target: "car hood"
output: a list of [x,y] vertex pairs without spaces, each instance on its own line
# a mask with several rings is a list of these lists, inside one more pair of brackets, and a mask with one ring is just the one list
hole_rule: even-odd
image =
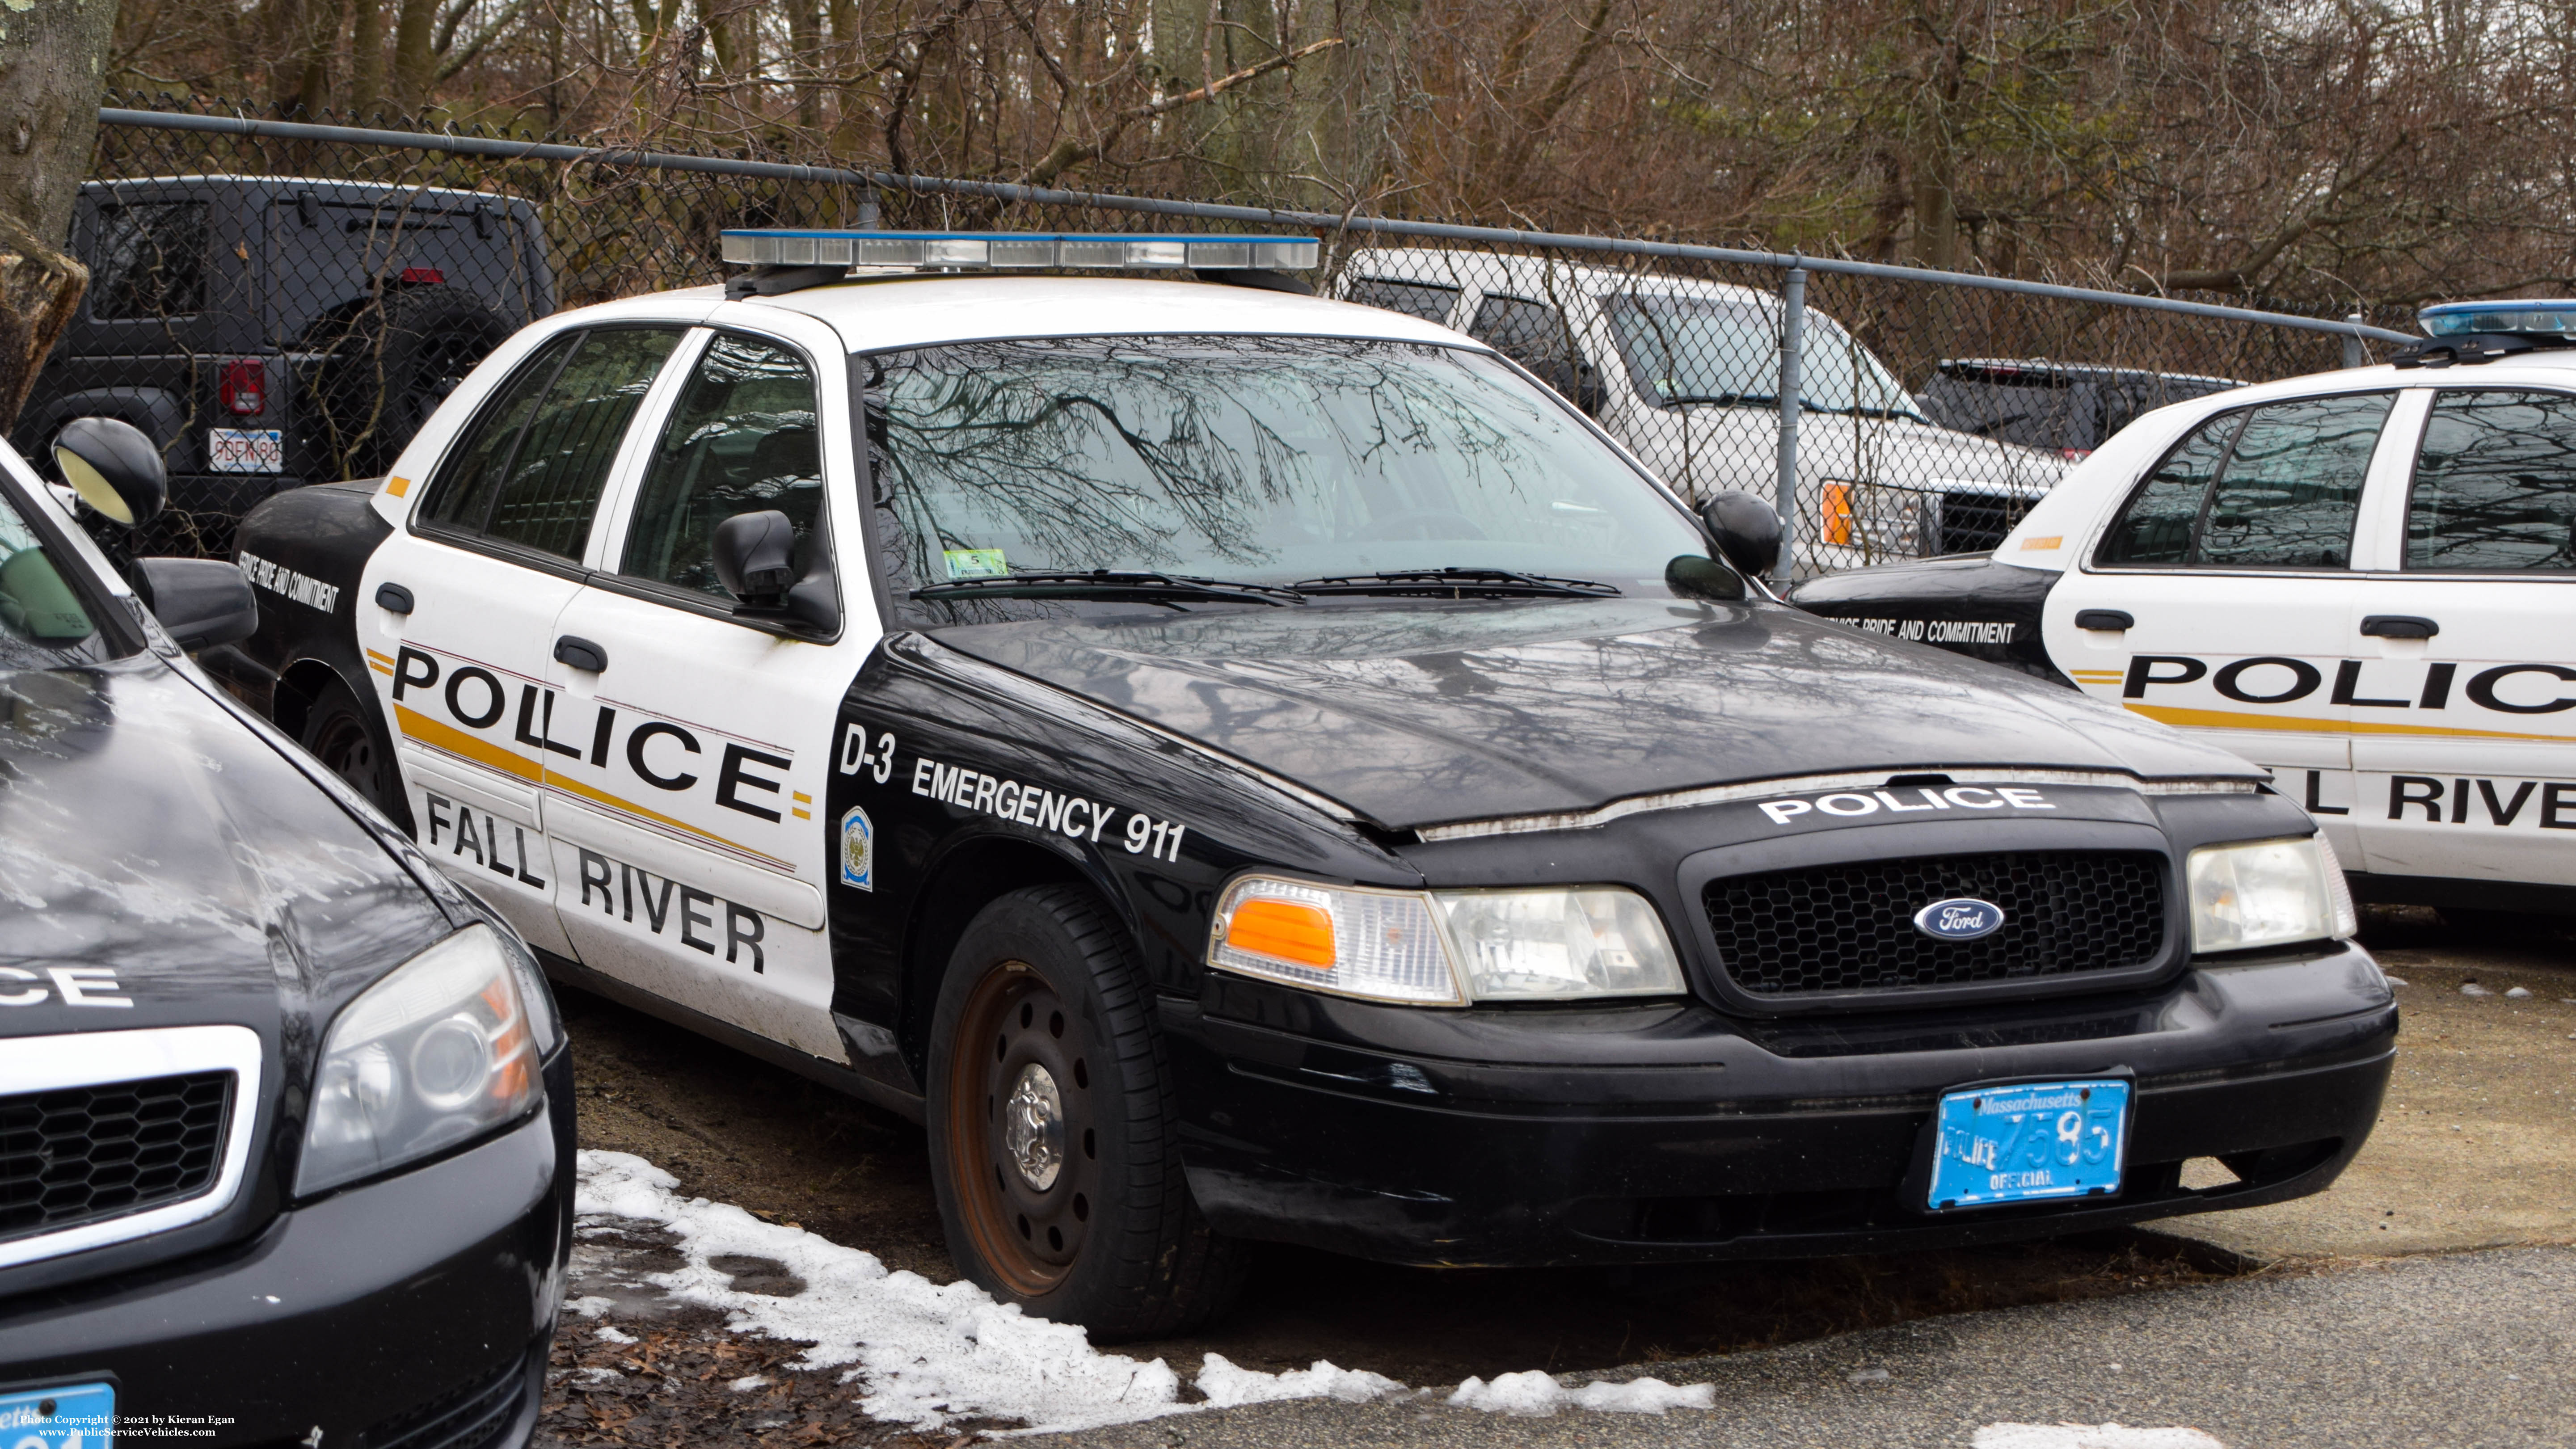
[[1300,783],[1387,828],[1590,809],[1615,800],[1688,788],[1855,771],[1990,767],[2121,771],[2151,778],[2260,777],[2241,759],[2114,708],[1935,649],[1881,638],[1772,604],[1718,605],[1628,600],[1420,603],[1213,611],[1165,617],[1060,618],[942,629],[939,643],[1109,706]]
[[0,1037],[221,1022],[260,1031],[273,1062],[306,1055],[336,1006],[452,927],[447,914],[371,829],[253,728],[171,665],[149,655],[98,667],[0,672]]
[[[1906,487],[1947,490],[1962,487],[2035,494],[2046,492],[2073,464],[2057,454],[1900,417],[1872,417],[1802,412],[1798,433],[1800,473],[1808,479],[1862,480]],[[1768,486],[1778,439],[1778,412],[1767,406],[1699,404],[1667,409],[1641,408],[1625,429],[1630,443],[1672,483],[1710,487]]]

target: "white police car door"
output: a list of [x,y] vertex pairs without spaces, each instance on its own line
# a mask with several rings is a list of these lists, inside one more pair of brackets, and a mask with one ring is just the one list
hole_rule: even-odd
[[2350,856],[2352,682],[2342,672],[2361,594],[2352,559],[2374,541],[2363,529],[2365,487],[2405,462],[2403,449],[2379,446],[2397,394],[2378,390],[2290,400],[2219,412],[2193,429],[2139,482],[2092,546],[2091,556],[2049,595],[2042,621],[2048,655],[2083,689],[2152,718],[2201,733],[2274,772],[2277,789],[2320,814],[2339,850]]
[[[672,1002],[831,1061],[846,1058],[830,1013],[834,977],[825,923],[825,886],[840,878],[839,822],[819,819],[839,703],[879,633],[859,540],[844,351],[828,325],[771,308],[723,307],[678,359],[682,371],[602,534],[592,579],[556,621],[567,656],[596,649],[598,669],[575,669],[572,686],[605,746],[565,765],[547,820],[564,924],[586,965]],[[820,557],[839,574],[841,627],[830,637],[738,613],[712,569],[711,534],[728,516],[776,509],[795,525],[801,559]]]
[[2388,565],[2369,578],[2355,652],[2365,654],[2359,703],[2371,719],[2352,738],[2358,790],[2353,812],[2370,872],[2576,885],[2576,833],[2576,798],[2576,574],[2576,396],[2531,388],[2451,386],[2432,392],[2408,488],[2391,492]]
[[544,843],[542,797],[548,769],[578,747],[552,681],[548,652],[556,617],[577,593],[595,516],[638,408],[684,328],[621,326],[569,330],[541,344],[489,396],[425,481],[412,514],[372,556],[362,579],[357,632],[383,700],[419,843],[444,868],[494,903],[531,942],[559,953],[572,952],[553,908],[558,882]]

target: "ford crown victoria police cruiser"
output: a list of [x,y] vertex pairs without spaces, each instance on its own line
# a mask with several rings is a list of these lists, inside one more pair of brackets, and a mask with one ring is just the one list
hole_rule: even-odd
[[[269,622],[229,667],[238,686],[411,825],[422,850],[508,911],[556,972],[927,1121],[949,1243],[962,1270],[1005,1298],[1111,1336],[1167,1332],[1216,1308],[1250,1237],[1416,1263],[1647,1262],[2006,1240],[2315,1192],[2363,1143],[2390,1068],[2396,1013],[2309,821],[2240,760],[2112,708],[1784,608],[1713,556],[1701,523],[1573,408],[1488,349],[1429,321],[1280,291],[1311,239],[732,234],[737,283],[571,311],[525,331],[470,378],[383,480],[272,499],[244,527]],[[2226,1187],[2185,1188],[2181,1163],[2205,1155],[2233,1169]]]
[[2576,603],[2576,351],[2553,346],[2576,321],[2576,303],[2451,304],[2426,310],[2429,339],[2386,365],[2275,382],[2161,409],[2121,432],[1988,554],[1858,571],[1802,584],[1791,596],[1802,607],[1891,637],[1929,642],[2056,680],[2229,748],[2268,769],[2276,789],[2316,816],[2364,897],[2473,910],[2576,912],[2576,830],[2576,648],[2557,624]]
[[[209,682],[181,653],[247,633],[254,588],[220,561],[143,559],[150,613],[15,451],[0,443],[0,1444],[65,1449],[200,1432],[220,1443],[486,1449],[525,1444],[534,1430],[570,1240],[573,1137],[569,1056],[536,964],[516,936],[342,783]],[[86,505],[120,526],[149,525],[167,493],[158,448],[125,423],[81,418],[62,430],[56,457]]]

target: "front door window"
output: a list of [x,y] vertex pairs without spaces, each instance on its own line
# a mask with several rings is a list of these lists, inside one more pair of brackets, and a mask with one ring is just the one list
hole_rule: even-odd
[[803,358],[774,344],[727,334],[711,341],[649,461],[618,571],[627,576],[727,599],[713,567],[711,540],[716,526],[738,513],[777,510],[794,526],[803,565],[823,501],[815,381]]
[[2434,402],[2423,437],[2408,507],[2405,567],[2408,571],[2565,572],[2576,568],[2576,397],[2540,391],[2443,391]]

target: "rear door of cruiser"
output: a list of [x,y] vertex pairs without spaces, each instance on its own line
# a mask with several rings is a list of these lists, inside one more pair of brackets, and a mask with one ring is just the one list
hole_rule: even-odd
[[[550,635],[578,708],[582,757],[557,762],[547,818],[564,924],[586,967],[758,1035],[835,1062],[847,1057],[831,1015],[834,979],[825,923],[826,887],[846,877],[840,845],[847,830],[859,830],[864,863],[869,824],[820,819],[839,705],[880,632],[863,565],[844,347],[828,324],[780,309],[747,304],[722,307],[675,358],[678,382],[657,399],[643,447],[608,510],[588,585],[569,601]],[[728,517],[774,510],[789,518],[804,586],[837,598],[834,624],[741,610],[716,577],[711,537]],[[889,770],[895,742],[865,741],[848,768]]]
[[386,489],[398,497],[420,488],[413,510],[368,560],[356,632],[381,694],[419,842],[445,869],[486,896],[532,944],[574,955],[553,908],[560,882],[544,843],[547,774],[587,744],[565,703],[548,654],[557,617],[579,591],[595,519],[640,407],[687,328],[681,324],[616,323],[564,329],[538,344],[483,400],[426,480],[389,479]]
[[2374,546],[2362,506],[2366,486],[2405,469],[2405,448],[2380,446],[2398,392],[2379,390],[2286,400],[2216,412],[2188,432],[2136,483],[2083,562],[2048,596],[2042,631],[2048,653],[2081,689],[2153,718],[2200,733],[2273,771],[2281,791],[2319,815],[2347,860],[2353,856],[2350,729],[2355,683],[2343,671],[2363,593],[2353,558]]
[[2576,793],[2576,570],[2576,395],[2542,388],[2456,385],[2413,391],[2427,412],[2404,486],[2389,493],[2387,555],[2372,574],[2354,646],[2368,722],[2356,724],[2353,747],[2358,790],[2353,816],[2371,873],[2576,886],[2575,836]]

